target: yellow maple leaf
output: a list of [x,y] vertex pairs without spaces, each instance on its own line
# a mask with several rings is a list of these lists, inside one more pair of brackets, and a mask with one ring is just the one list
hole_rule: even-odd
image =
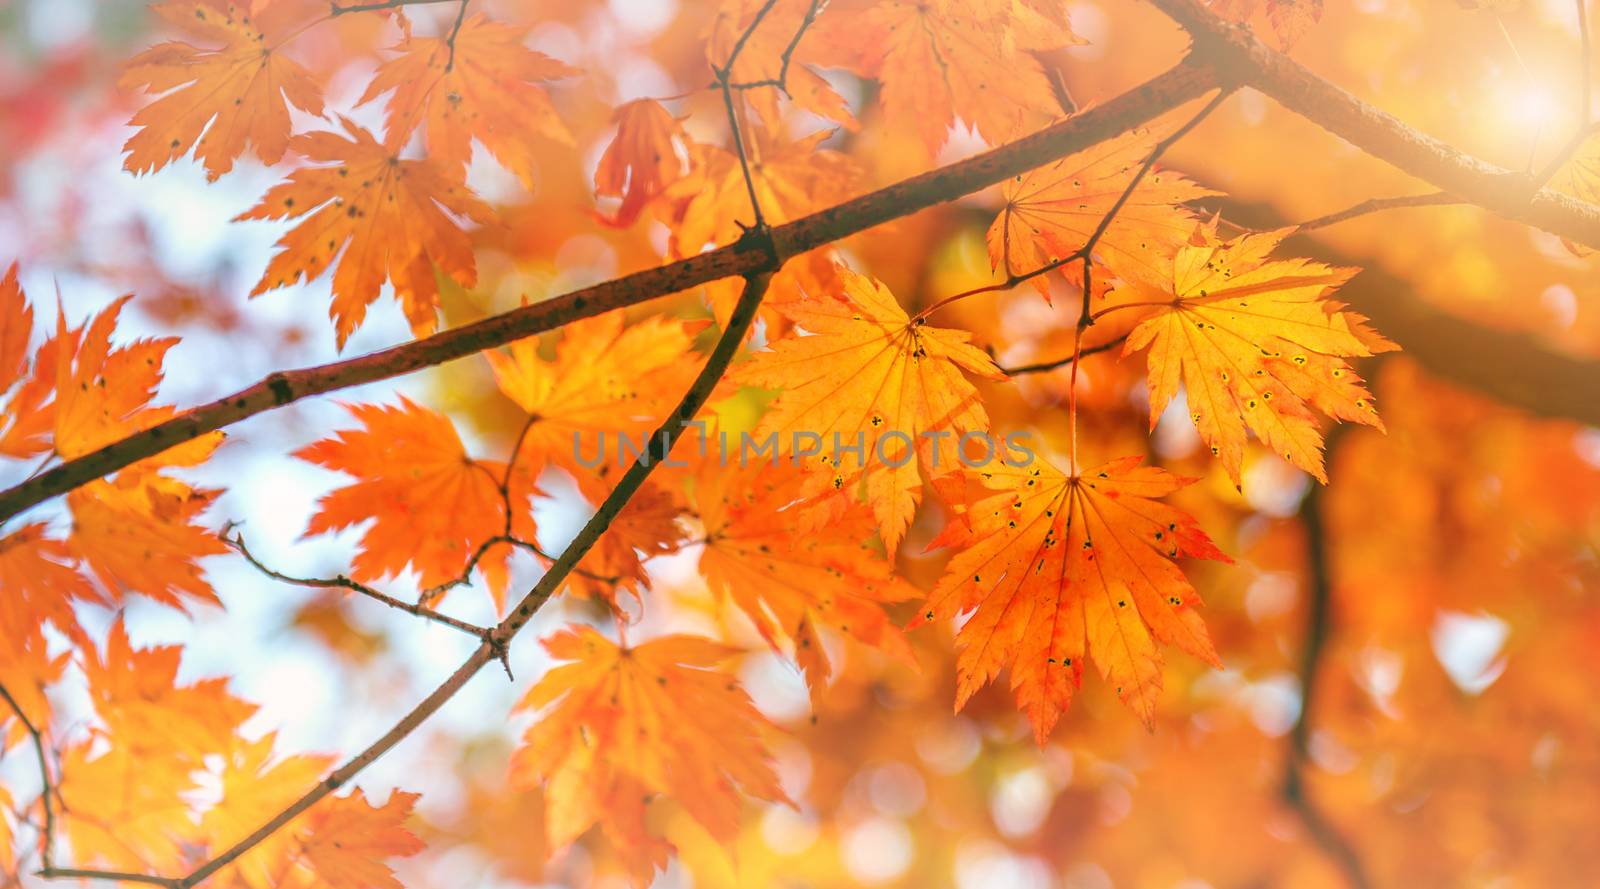
[[1126,299],[1160,306],[1133,329],[1124,346],[1123,355],[1147,348],[1151,428],[1184,383],[1191,420],[1236,485],[1240,480],[1247,426],[1279,456],[1325,482],[1320,433],[1310,406],[1334,418],[1382,428],[1372,397],[1344,359],[1399,348],[1367,328],[1365,318],[1324,297],[1357,272],[1302,259],[1268,260],[1268,255],[1290,231],[1248,234],[1220,242],[1206,225],[1174,257],[1161,283],[1132,282],[1125,292]]
[[[962,435],[988,432],[988,419],[966,372],[997,380],[1001,374],[988,354],[970,344],[967,331],[932,327],[908,316],[884,284],[842,268],[844,290],[840,299],[817,298],[785,304],[780,310],[811,335],[785,337],[732,372],[734,382],[782,390],[755,430],[758,439],[776,435],[779,452],[791,456],[813,444],[806,436],[816,436],[818,450],[804,463],[814,476],[806,496],[852,496],[861,480],[887,548],[893,553],[920,502],[923,478],[959,468],[957,452]],[[861,453],[846,450],[860,441],[865,447]]]

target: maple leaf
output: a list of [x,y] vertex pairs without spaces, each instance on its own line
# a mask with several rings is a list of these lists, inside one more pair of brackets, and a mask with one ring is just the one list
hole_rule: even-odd
[[[986,232],[991,264],[1010,276],[1028,273],[1080,250],[1110,212],[1159,140],[1153,131],[1142,128],[1009,180],[1002,189],[1005,206]],[[1195,216],[1179,204],[1216,193],[1170,171],[1153,169],[1134,189],[1096,244],[1095,258],[1116,276],[1155,278],[1195,227]],[[1048,300],[1050,287],[1045,275],[1030,281]]]
[[94,481],[69,493],[67,502],[73,517],[73,530],[67,542],[73,554],[112,592],[133,591],[183,611],[188,598],[206,604],[220,604],[197,561],[201,558],[227,552],[227,548],[217,535],[194,521],[214,500],[220,491],[194,488],[169,479],[121,475],[111,480]]
[[718,839],[727,843],[738,833],[741,792],[765,800],[786,802],[761,735],[770,727],[737,682],[716,668],[739,651],[703,638],[681,635],[662,637],[632,648],[615,644],[590,627],[571,626],[541,641],[552,658],[567,662],[549,671],[519,702],[516,709],[540,714],[512,761],[512,781],[521,786],[544,786],[548,837],[552,847],[564,847],[597,823],[628,863],[635,884],[642,887],[664,863],[670,847],[644,825],[645,808],[651,795],[666,794]]
[[[714,70],[724,68],[736,45],[744,44],[729,74],[730,82],[738,84],[769,83],[739,91],[768,127],[777,127],[783,122],[778,107],[780,77],[783,94],[799,108],[853,130],[858,127],[846,101],[823,77],[807,65],[793,63],[798,44],[791,47],[797,33],[803,35],[803,23],[817,14],[813,0],[787,0],[773,4],[762,0],[726,0],[719,7],[706,42],[706,59]],[[762,18],[751,31],[757,15]]]
[[320,117],[324,108],[319,84],[305,69],[285,56],[266,34],[280,41],[287,35],[282,16],[270,11],[259,22],[235,4],[216,0],[180,0],[152,5],[152,9],[170,24],[199,39],[222,44],[217,49],[203,49],[175,40],[152,47],[131,60],[118,85],[124,90],[142,88],[151,93],[166,93],[134,114],[130,124],[140,129],[124,145],[126,169],[137,174],[158,170],[193,149],[211,181],[231,170],[235,160],[252,144],[259,159],[269,165],[280,161],[289,145],[291,126],[288,104]]
[[0,635],[13,640],[37,635],[47,621],[81,646],[88,645],[88,638],[78,622],[73,607],[77,601],[104,603],[104,599],[77,569],[72,552],[65,542],[46,536],[46,525],[34,522],[0,538],[0,588],[6,591],[0,599]]
[[0,454],[21,460],[49,450],[49,434],[54,424],[54,408],[47,403],[55,388],[53,373],[56,367],[57,341],[52,337],[40,349],[35,359],[32,375],[28,374],[29,347],[33,331],[33,311],[18,280],[18,265],[13,261],[0,284],[0,397],[10,393],[0,427]]
[[1123,457],[1078,475],[1068,475],[1039,459],[1025,465],[990,464],[979,475],[995,493],[973,504],[968,513],[973,533],[971,545],[954,556],[912,626],[973,612],[958,633],[957,709],[1009,665],[1012,688],[1041,745],[1081,684],[1085,658],[1089,658],[1129,707],[1149,725],[1161,685],[1161,655],[1155,643],[1174,645],[1213,666],[1221,667],[1206,631],[1195,610],[1201,600],[1173,559],[1191,557],[1229,561],[1186,513],[1156,500],[1195,481],[1141,465],[1142,457]]
[[230,749],[240,727],[257,709],[228,693],[226,678],[201,679],[182,687],[176,682],[182,654],[180,646],[163,646],[141,649],[133,647],[120,617],[110,628],[102,655],[90,647],[84,651],[82,663],[91,701],[108,734],[147,751],[164,751],[199,762],[207,755]]
[[[1558,187],[1579,198],[1592,204],[1600,204],[1600,133],[1591,136],[1580,146],[1555,180]],[[1579,256],[1587,256],[1595,251],[1568,238],[1562,238],[1567,249]]]
[[1247,426],[1282,458],[1326,483],[1321,451],[1322,437],[1309,406],[1335,418],[1383,428],[1370,394],[1344,359],[1399,348],[1367,328],[1366,318],[1322,297],[1348,280],[1356,271],[1301,259],[1271,260],[1266,257],[1291,230],[1243,235],[1229,241],[1216,240],[1213,226],[1202,226],[1172,260],[1169,276],[1158,286],[1134,281],[1127,290],[1129,300],[1148,300],[1161,308],[1138,322],[1124,345],[1123,355],[1147,348],[1150,413],[1152,428],[1183,382],[1187,388],[1191,420],[1237,486],[1240,480]]
[[[64,345],[55,350],[58,363],[56,379],[54,450],[65,459],[75,458],[171,416],[172,408],[145,409],[162,378],[162,366],[166,352],[179,341],[176,337],[138,340],[128,346],[112,347],[111,339],[121,312],[131,296],[121,297],[95,316],[83,330],[68,330],[64,318],[59,318],[56,340]],[[206,436],[208,443],[194,446],[200,449],[213,448],[221,441],[221,434]]]
[[[7,646],[0,646],[0,687],[4,688],[21,712],[35,727],[48,725],[51,712],[50,701],[45,692],[46,688],[59,681],[70,659],[70,649],[52,657],[44,634],[34,631],[7,636]],[[0,707],[0,754],[29,737],[27,727],[10,705]],[[14,589],[7,578],[8,583],[0,589]]]
[[[996,380],[1002,375],[986,353],[970,344],[966,331],[931,327],[908,317],[888,289],[878,281],[841,268],[844,291],[839,300],[815,299],[786,304],[781,311],[811,335],[785,337],[734,370],[730,378],[739,383],[782,390],[756,428],[757,439],[776,434],[780,453],[791,454],[805,432],[821,438],[820,452],[806,463],[815,480],[805,493],[810,498],[836,491],[849,497],[864,476],[867,497],[889,551],[894,552],[919,503],[924,475],[956,468],[959,439],[963,434],[988,431],[988,420],[974,388],[962,371]],[[863,440],[866,452],[857,455],[844,449]]]
[[[664,485],[647,481],[628,501],[567,579],[567,588],[580,595],[603,599],[615,606],[618,591],[628,591],[642,604],[642,593],[650,588],[649,577],[643,566],[648,559],[678,551],[685,535],[679,521],[684,511],[681,500]],[[580,486],[590,504],[596,508],[610,492],[610,485],[593,476],[578,476]]]
[[570,145],[573,140],[544,90],[535,84],[571,76],[578,70],[523,45],[528,29],[493,21],[478,13],[463,21],[453,37],[454,50],[446,38],[408,36],[395,48],[403,54],[382,64],[357,105],[363,104],[393,90],[386,108],[386,143],[401,147],[416,129],[426,123],[425,140],[429,159],[447,168],[463,169],[470,160],[473,137],[477,138],[501,164],[514,173],[530,190],[536,186],[534,144],[539,138]]
[[[334,758],[317,755],[275,756],[277,734],[270,732],[253,741],[238,739],[224,756],[216,778],[221,790],[220,801],[206,810],[198,823],[198,838],[208,852],[215,853],[227,849],[291,804],[308,788],[322,779]],[[304,833],[303,821],[296,821],[294,831],[282,830],[264,839],[227,868],[227,876],[241,886],[253,889],[273,889],[290,883],[297,852],[297,834]]]
[[[363,533],[351,573],[360,582],[381,581],[413,567],[424,589],[458,578],[484,542],[505,532],[507,520],[499,484],[505,473],[502,462],[471,459],[449,418],[401,396],[401,405],[346,405],[362,428],[338,431],[295,452],[295,457],[358,479],[321,497],[306,530],[307,536],[329,533],[370,522]],[[503,605],[508,547],[496,545],[478,563],[499,606]],[[532,539],[532,518],[526,507],[532,487],[520,487],[510,492],[516,513],[515,531],[524,539]]]
[[317,278],[338,260],[332,283],[333,301],[330,310],[340,348],[363,320],[386,278],[391,283],[415,334],[422,337],[436,329],[439,293],[434,266],[466,288],[476,284],[476,267],[469,237],[445,212],[488,225],[493,212],[468,189],[455,170],[437,159],[403,160],[355,123],[341,119],[348,138],[325,130],[295,136],[290,147],[320,165],[298,169],[266,193],[259,204],[235,219],[286,219],[310,215],[281,238],[276,253],[251,295]]
[[568,324],[555,350],[554,361],[540,357],[537,337],[515,341],[506,350],[485,352],[501,391],[531,416],[518,456],[518,469],[535,475],[550,462],[580,477],[595,474],[593,452],[599,452],[605,439],[618,449],[621,435],[637,445],[653,432],[674,406],[698,368],[691,349],[695,325],[655,315],[624,327],[625,313],[619,310]]
[[359,788],[348,796],[333,798],[312,811],[300,843],[305,862],[322,882],[340,889],[399,889],[402,885],[386,862],[387,859],[411,856],[422,850],[425,845],[404,826],[419,795],[395,790],[383,806],[372,806]]
[[681,146],[685,154],[690,141],[679,120],[654,99],[640,99],[620,105],[614,113],[617,133],[602,155],[594,176],[596,195],[621,198],[621,203],[613,216],[597,215],[607,226],[626,227],[633,223],[648,203],[684,174],[685,158],[679,156]]
[[823,628],[850,636],[914,666],[915,662],[906,640],[883,611],[883,604],[915,598],[916,590],[894,575],[892,563],[868,543],[876,526],[870,511],[858,504],[817,531],[803,533],[795,509],[787,509],[799,499],[804,476],[788,467],[768,465],[737,469],[708,462],[696,484],[696,503],[705,534],[698,568],[710,589],[734,602],[775,650],[789,649],[804,672],[815,702],[827,686],[833,671],[819,633]]
[[1044,15],[1016,16],[1011,4],[976,0],[933,0],[929,2],[856,0],[830,4],[810,45],[824,47],[816,57],[880,81],[885,120],[893,128],[916,133],[930,158],[938,153],[958,119],[972,125],[989,144],[1000,144],[1043,126],[1062,115],[1051,81],[1030,51],[1081,43],[1062,19],[1055,21]]
[[[853,195],[862,176],[858,162],[836,151],[819,147],[832,134],[824,130],[795,141],[783,140],[755,122],[744,133],[754,193],[768,224],[777,225],[844,201]],[[737,154],[715,146],[695,142],[690,148],[691,173],[668,186],[664,195],[677,206],[672,223],[674,256],[690,256],[709,244],[730,244],[739,238],[753,218],[748,189]]]
[[176,681],[181,654],[177,645],[138,650],[131,645],[120,618],[109,631],[104,654],[86,648],[82,662],[90,699],[105,729],[65,751],[58,771],[62,807],[74,855],[81,861],[102,863],[124,870],[171,870],[184,863],[185,839],[193,836],[197,825],[184,798],[197,789],[196,777],[209,757],[223,755],[234,748],[240,727],[256,708],[228,694],[225,679],[208,679],[181,686]]

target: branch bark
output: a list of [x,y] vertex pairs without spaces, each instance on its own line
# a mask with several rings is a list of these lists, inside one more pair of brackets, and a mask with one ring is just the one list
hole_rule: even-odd
[[1366,103],[1257,40],[1248,29],[1221,19],[1198,0],[1151,0],[1160,9],[1191,35],[1196,53],[1218,65],[1224,76],[1255,88],[1287,108],[1368,153],[1459,198],[1590,247],[1600,249],[1600,207],[1542,187],[1538,177],[1494,166],[1410,127],[1392,115]]

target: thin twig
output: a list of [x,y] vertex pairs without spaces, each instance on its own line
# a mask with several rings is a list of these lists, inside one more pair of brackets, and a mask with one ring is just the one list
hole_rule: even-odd
[[[1306,534],[1308,585],[1311,598],[1307,604],[1305,630],[1299,674],[1300,710],[1287,737],[1288,747],[1282,793],[1284,800],[1299,817],[1311,838],[1339,870],[1352,889],[1367,889],[1370,885],[1364,865],[1353,847],[1310,796],[1305,781],[1305,771],[1310,759],[1309,744],[1321,663],[1333,629],[1331,568],[1328,553],[1322,486],[1313,484],[1301,504],[1300,519]],[[1339,432],[1342,426],[1329,435],[1325,451],[1330,464],[1337,445],[1343,436]]]
[[728,57],[720,67],[713,66],[715,82],[720,90],[729,124],[733,143],[740,165],[747,194],[754,216],[754,222],[747,229],[764,229],[766,224],[757,194],[747,150],[741,129],[731,87],[731,75],[736,61],[760,24],[776,5],[779,0],[768,0],[757,12],[752,20],[736,41]]
[[1319,229],[1372,213],[1403,208],[1457,205],[1465,202],[1443,191],[1414,195],[1367,199],[1336,212],[1330,213],[1301,223],[1295,228],[1302,232]]
[[725,329],[701,371],[674,410],[651,437],[647,453],[629,467],[616,486],[540,580],[455,672],[378,740],[344,764],[293,803],[237,843],[173,884],[174,889],[189,889],[225,867],[350,780],[372,762],[390,750],[436,712],[509,643],[562,584],[667,454],[686,428],[686,423],[698,414],[732,360],[749,329],[770,281],[770,270],[746,278],[743,290]]
[[460,0],[458,11],[451,30],[446,41],[448,49],[448,57],[445,69],[446,73],[453,71],[456,54],[456,47],[457,39],[464,23],[464,19],[470,0]]
[[1000,371],[1011,377],[1029,374],[1048,372],[1071,364],[1084,357],[1108,351],[1123,343],[1126,339],[1126,334],[1104,343],[1080,349],[1076,356],[1071,355],[1055,360],[1012,367],[1000,367]]
[[1091,270],[1093,250],[1110,227],[1137,187],[1166,151],[1182,139],[1203,121],[1232,94],[1233,88],[1224,87],[1192,117],[1176,130],[1158,142],[1093,232],[1080,249],[1083,271],[1081,284],[1082,296],[1081,310],[1078,323],[1080,328],[1086,328],[1093,323],[1090,307],[1092,288]]
[[413,5],[426,5],[450,2],[460,2],[460,0],[381,0],[381,2],[375,2],[345,6],[341,6],[334,2],[330,2],[330,16],[335,17],[347,14],[362,12],[388,10]]
[[[793,35],[780,56],[780,69],[777,77],[751,81],[729,83],[728,88],[735,90],[747,90],[765,87],[774,87],[781,91],[785,96],[789,95],[787,80],[793,59],[803,36],[813,23],[821,10],[822,0],[810,0],[807,10]],[[731,61],[728,66],[731,77]]]
[[36,757],[41,784],[41,798],[44,815],[43,835],[40,844],[40,859],[43,870],[52,870],[55,827],[55,817],[52,799],[53,786],[42,734],[5,686],[0,683],[0,698],[4,699],[26,731],[30,736]]
[[449,616],[419,604],[408,603],[342,574],[331,578],[306,578],[287,575],[264,564],[248,549],[242,536],[236,532],[230,537],[225,531],[221,540],[241,555],[245,560],[263,574],[277,581],[309,588],[333,588],[349,590],[373,599],[385,605],[462,632],[479,639],[487,638],[492,628],[481,627]]
[[[1179,128],[1157,143],[1081,247],[1071,253],[1024,273],[1009,273],[1004,281],[967,290],[938,301],[919,312],[917,318],[925,318],[947,305],[976,295],[1007,290],[1076,261],[1084,263],[1083,303],[1079,324],[1084,327],[1090,325],[1089,296],[1092,289],[1088,270],[1094,249],[1142,180],[1170,147],[1178,142],[1203,120],[1232,93],[1232,88],[1223,88],[1195,115]],[[1009,249],[1006,254],[1009,261]]]

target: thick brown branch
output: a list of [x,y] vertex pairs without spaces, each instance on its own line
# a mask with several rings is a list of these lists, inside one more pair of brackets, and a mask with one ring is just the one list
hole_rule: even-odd
[[491,660],[495,659],[566,579],[667,454],[702,407],[731,362],[750,327],[770,280],[770,272],[745,278],[743,291],[727,325],[706,363],[677,406],[652,436],[646,455],[632,465],[548,571],[458,669],[384,735],[251,834],[174,884],[177,889],[189,889],[216,873],[350,780],[368,765],[393,748],[446,703]]
[[1368,153],[1461,199],[1593,248],[1600,249],[1600,207],[1542,187],[1537,177],[1491,165],[1411,127],[1391,115],[1366,103],[1255,39],[1247,28],[1230,24],[1210,11],[1200,0],[1151,0],[1192,35],[1197,53],[1218,66],[1224,78],[1255,88],[1301,116]]
[[[733,244],[666,265],[644,270],[422,339],[345,361],[276,373],[236,393],[189,410],[165,422],[57,466],[0,493],[0,523],[35,505],[179,444],[306,397],[407,374],[423,368],[445,363],[580,319],[671,294],[721,278],[741,276],[773,268],[766,238],[748,235]],[[955,199],[1116,136],[1196,98],[1218,83],[1207,66],[1184,63],[1113,99],[1021,140],[906,180],[770,230],[770,242],[782,256],[795,255],[923,209]]]

